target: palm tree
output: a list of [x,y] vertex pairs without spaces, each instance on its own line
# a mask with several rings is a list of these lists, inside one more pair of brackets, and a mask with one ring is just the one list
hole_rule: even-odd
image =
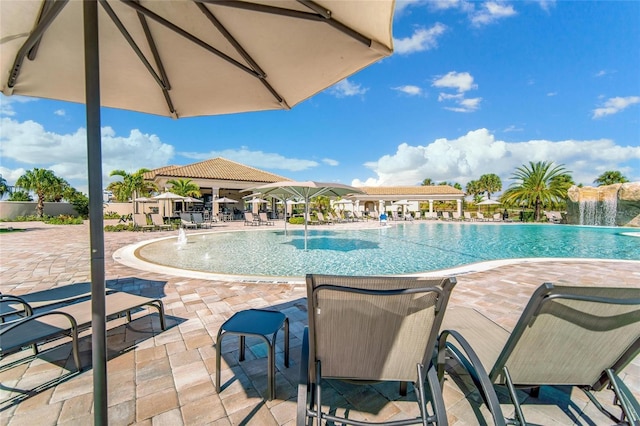
[[615,184],[616,183],[625,183],[630,181],[619,171],[606,171],[596,178],[593,183],[599,184],[598,186]]
[[500,177],[495,174],[484,174],[479,178],[478,183],[479,186],[482,191],[487,193],[487,198],[490,199],[492,193],[502,190],[502,183]]
[[435,184],[431,178],[425,178],[422,183],[421,186],[431,186]]
[[510,178],[516,180],[502,196],[501,200],[506,204],[523,205],[529,207],[534,206],[534,217],[536,221],[540,220],[541,209],[544,204],[554,203],[566,198],[569,184],[565,179],[559,177],[566,174],[567,172],[563,165],[553,166],[553,162],[529,162],[529,166],[524,165],[517,168]]
[[201,195],[200,188],[197,184],[193,183],[191,179],[179,179],[175,180],[173,179],[166,182],[172,185],[171,191],[176,194],[186,197],[200,197]]
[[22,201],[31,202],[34,200],[33,199],[30,194],[26,191],[22,190],[15,190],[10,193],[10,195],[8,201]]
[[106,189],[112,191],[117,201],[121,202],[125,202],[131,198],[135,193],[140,196],[148,196],[153,191],[157,189],[155,184],[144,180],[144,173],[145,173],[151,170],[144,168],[142,168],[131,174],[123,170],[113,170],[110,174],[110,176],[120,176],[124,179],[121,181],[111,182]]
[[9,187],[6,180],[0,174],[0,200],[4,195],[5,193],[9,193],[10,191]]
[[43,217],[44,213],[44,203],[47,198],[56,192],[60,185],[60,179],[51,170],[36,168],[27,171],[24,175],[20,176],[16,182],[16,186],[26,191],[30,191],[35,192],[38,198],[37,202],[36,213],[37,217]]

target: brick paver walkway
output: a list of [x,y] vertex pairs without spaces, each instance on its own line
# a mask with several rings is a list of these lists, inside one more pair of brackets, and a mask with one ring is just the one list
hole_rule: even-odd
[[[291,425],[295,422],[296,396],[301,339],[306,320],[306,296],[304,286],[297,284],[272,284],[194,279],[141,271],[117,263],[111,257],[114,251],[128,244],[176,232],[163,231],[152,233],[105,233],[107,286],[111,288],[163,299],[170,328],[161,332],[157,315],[140,311],[128,325],[123,318],[108,322],[108,397],[110,424],[181,425],[213,424]],[[70,345],[57,342],[55,349],[31,361],[0,372],[0,425],[90,424],[92,420],[92,377],[90,349],[90,332],[83,332],[81,342],[81,356],[85,371],[71,376],[64,366],[70,366]],[[551,262],[526,262],[460,275],[450,305],[475,307],[506,328],[512,328],[534,289],[545,281],[563,284],[629,286],[640,287],[640,261],[615,262],[558,260]],[[55,226],[38,223],[1,223],[2,227],[13,226],[27,231],[0,235],[0,292],[22,294],[54,287],[89,281],[88,225]],[[247,360],[239,364],[237,343],[230,336],[223,348],[222,378],[223,388],[220,394],[215,393],[215,337],[220,325],[234,313],[244,309],[267,307],[284,312],[291,320],[291,361],[289,369],[283,366],[282,333],[278,339],[276,363],[277,399],[265,401],[267,389],[265,345],[248,339]],[[367,394],[358,386],[336,383],[327,387],[323,394],[334,404],[351,404],[350,417],[381,421],[415,415],[417,407],[413,393],[404,398],[398,397],[396,384],[372,385]],[[608,422],[579,391],[545,387],[538,398],[528,397],[524,407],[528,421],[541,424],[602,424]],[[486,411],[464,376],[446,380],[444,392],[449,419],[452,424],[476,424],[485,422]],[[621,375],[636,393],[640,396],[640,362],[637,358]],[[217,224],[213,232],[240,227],[242,223]],[[24,352],[3,359],[1,365],[25,356]],[[611,393],[602,391],[602,400],[610,403]],[[508,405],[504,405],[505,412],[512,412]]]

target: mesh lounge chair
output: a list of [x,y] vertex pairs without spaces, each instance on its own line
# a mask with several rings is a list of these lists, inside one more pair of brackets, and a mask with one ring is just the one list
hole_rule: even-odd
[[[428,423],[447,424],[442,395],[435,368],[431,363],[438,332],[455,279],[451,278],[365,277],[306,275],[309,325],[304,331],[298,392],[297,425],[305,425],[309,418],[316,418],[319,425],[323,420],[347,424],[366,424],[347,418],[341,418],[322,411],[321,387],[323,379],[336,379],[353,381],[401,381],[401,390],[405,390],[406,382],[414,382],[421,415],[415,419],[385,422],[389,425]],[[424,386],[426,380],[429,384],[434,415],[428,413]]]
[[161,230],[171,230],[173,225],[169,224],[165,224],[160,214],[154,213],[153,213],[149,216],[151,216],[152,223],[155,228]]
[[333,221],[330,219],[325,219],[323,213],[319,212],[316,213],[319,223],[322,224],[333,224]]
[[148,224],[146,214],[142,213],[138,213],[140,214],[134,214],[133,216],[134,224],[134,228],[139,230],[146,231],[146,230],[151,231],[155,228],[154,225],[152,225]]
[[204,220],[203,214],[199,212],[193,212],[192,215],[193,222],[195,223],[197,227],[202,228],[211,228],[211,223]]
[[451,220],[451,217],[448,211],[443,211],[442,213],[441,211],[442,219],[443,220],[447,220],[447,221]]
[[259,219],[260,223],[266,225],[270,226],[274,225],[274,222],[268,219],[267,214],[263,212],[261,213],[259,213]]
[[188,228],[197,229],[197,224],[193,221],[190,213],[180,213],[179,218],[180,216],[181,226],[188,229]]
[[[534,388],[534,395],[542,385],[579,386],[601,411],[617,422],[623,421],[607,411],[589,391],[601,390],[609,381],[620,386],[621,382],[616,374],[640,352],[640,288],[583,287],[555,286],[546,282],[535,291],[511,334],[473,309],[457,308],[447,312],[439,342],[438,355],[438,376],[443,379],[446,356],[454,357],[467,369],[480,391],[497,425],[515,422],[503,416],[493,384],[506,384],[515,410],[516,424],[526,424],[515,387]],[[623,415],[630,424],[639,424],[640,409],[630,392],[618,391],[614,385],[616,399],[623,410]]]
[[256,226],[260,225],[260,221],[257,217],[256,219],[251,212],[245,212],[244,215],[245,218],[244,225],[256,225]]

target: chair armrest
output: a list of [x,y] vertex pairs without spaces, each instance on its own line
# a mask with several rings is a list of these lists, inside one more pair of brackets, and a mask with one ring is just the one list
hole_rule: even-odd
[[[13,314],[17,314],[24,311],[27,317],[33,315],[33,309],[30,304],[20,297],[16,296],[0,294],[0,318],[4,318],[5,316]],[[5,308],[3,308],[3,305],[16,304],[16,303],[22,305],[22,310],[11,307],[9,308],[11,309],[5,312]]]
[[[476,386],[480,391],[492,415],[495,425],[507,425],[499,403],[498,398],[492,383],[485,369],[476,353],[466,339],[458,332],[454,330],[443,330],[438,339],[437,365],[438,379],[443,381],[447,352],[453,357],[468,371]],[[452,344],[447,342],[449,337],[453,338],[456,342],[458,346]]]
[[631,425],[635,425],[640,424],[640,403],[635,398],[631,391],[622,380],[616,374],[612,369],[607,369],[606,372],[610,380],[611,387],[612,387],[624,414],[624,419]]

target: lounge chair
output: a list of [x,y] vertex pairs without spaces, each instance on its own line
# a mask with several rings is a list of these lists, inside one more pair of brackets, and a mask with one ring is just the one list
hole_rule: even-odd
[[184,228],[188,228],[197,229],[197,224],[193,221],[190,213],[181,213],[179,217],[180,217],[181,225]]
[[151,216],[151,220],[153,225],[156,229],[163,230],[170,230],[174,227],[170,224],[165,224],[160,214],[154,213],[153,213],[149,216]]
[[311,214],[309,213],[310,214],[305,214],[307,224],[313,225],[317,225],[320,224],[319,220],[317,218],[313,218]]
[[192,219],[196,226],[200,228],[211,228],[211,223],[204,220],[203,214],[199,212],[196,212],[192,213]]
[[492,217],[494,222],[500,222],[504,219],[502,219],[502,214],[498,212],[499,213],[494,213]]
[[263,224],[269,226],[273,226],[274,224],[274,222],[269,219],[268,218],[266,213],[265,212],[261,212],[260,214],[259,212],[259,220],[260,224]]
[[339,216],[337,216],[329,212],[330,213],[327,213],[328,218],[330,219],[332,223],[338,223],[343,222],[343,219]]
[[477,212],[476,215],[476,220],[479,221],[486,221],[485,217],[484,217],[483,213],[479,212]]
[[325,219],[324,215],[320,212],[318,212],[316,213],[319,223],[322,224],[333,224],[333,221],[330,219]]
[[[406,390],[406,382],[414,382],[421,416],[415,419],[415,424],[447,424],[441,390],[435,369],[431,362],[437,339],[437,335],[455,279],[451,278],[367,277],[307,275],[308,326],[303,336],[297,411],[297,425],[305,425],[309,418],[316,418],[318,424],[329,421],[345,424],[366,424],[353,419],[337,417],[332,404],[328,413],[322,411],[322,404],[331,404],[322,400],[321,383],[327,379],[347,380],[352,383],[368,384],[372,381],[392,381],[401,383],[401,393]],[[428,413],[424,384],[429,384],[433,414]],[[412,424],[406,419],[384,423],[388,425]]]
[[470,212],[463,212],[463,215],[464,221],[473,221],[474,219],[472,217]]
[[244,215],[245,219],[244,223],[245,227],[247,225],[256,226],[260,225],[260,221],[257,217],[256,219],[251,212],[244,212]]
[[[22,317],[0,324],[0,358],[20,351],[27,347],[32,347],[35,356],[39,353],[38,344],[43,344],[57,338],[69,336],[72,338],[72,349],[76,370],[80,372],[81,368],[78,346],[78,326],[74,317],[66,313],[55,311],[34,314],[30,306],[20,298],[6,295],[0,295],[0,305],[8,303],[13,304],[23,304],[22,310],[26,316]],[[16,364],[11,362],[10,366]]]
[[443,220],[447,220],[447,221],[451,220],[451,218],[448,211],[443,211],[442,213],[441,211],[442,219]]
[[456,210],[456,212],[452,212],[452,219],[458,221],[460,221],[462,219],[460,213],[459,214]]
[[[590,391],[603,389],[608,382],[621,384],[616,374],[640,352],[640,288],[586,287],[561,286],[545,283],[535,291],[511,334],[472,308],[457,308],[448,310],[443,325],[438,348],[438,375],[442,380],[447,356],[455,358],[468,370],[490,411],[496,425],[506,423],[493,385],[506,385],[514,407],[517,424],[526,424],[515,387],[534,388],[545,385],[577,386],[584,390],[597,408],[617,422],[623,422],[603,408]],[[623,413],[629,423],[640,422],[640,410],[632,395],[615,390],[616,401],[622,401]]]
[[136,230],[148,231],[152,231],[155,227],[154,225],[148,224],[146,214],[143,213],[133,214],[134,226]]

